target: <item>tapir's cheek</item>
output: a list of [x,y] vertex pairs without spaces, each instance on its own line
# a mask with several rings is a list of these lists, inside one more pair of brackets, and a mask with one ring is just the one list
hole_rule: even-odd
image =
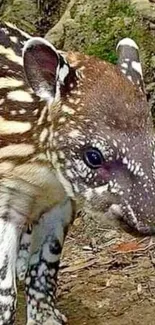
[[105,183],[108,183],[110,179],[110,171],[103,166],[99,168],[97,172],[98,173],[98,177]]

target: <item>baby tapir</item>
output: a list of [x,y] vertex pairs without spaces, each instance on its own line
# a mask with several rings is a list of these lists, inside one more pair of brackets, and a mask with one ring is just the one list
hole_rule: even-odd
[[[118,67],[96,58],[77,53],[63,53],[57,50],[47,41],[38,37],[31,37],[9,23],[1,24],[0,33],[0,325],[13,325],[15,321],[16,297],[16,270],[20,278],[23,273],[24,264],[28,258],[28,267],[25,278],[27,299],[27,324],[61,325],[65,323],[66,319],[55,307],[55,299],[57,275],[61,252],[68,227],[73,220],[76,212],[76,202],[79,201],[97,210],[103,210],[103,198],[107,192],[113,212],[120,214],[129,225],[144,234],[149,234],[155,231],[154,223],[155,193],[154,179],[155,175],[155,162],[154,135],[150,109],[146,100],[141,67],[139,60],[138,47],[132,39],[123,39],[118,45]],[[29,226],[32,225],[32,234]]]

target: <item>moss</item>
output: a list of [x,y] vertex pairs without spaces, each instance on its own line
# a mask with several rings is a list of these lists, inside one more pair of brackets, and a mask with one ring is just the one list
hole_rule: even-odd
[[103,59],[107,60],[113,63],[115,63],[117,59],[115,52],[115,48],[117,43],[121,38],[126,37],[130,37],[134,39],[138,44],[142,50],[142,59],[147,67],[149,58],[154,51],[153,46],[154,42],[150,34],[144,24],[141,18],[138,14],[134,6],[129,1],[125,0],[121,0],[117,1],[111,0],[108,7],[106,11],[99,14],[99,12],[97,16],[91,17],[89,25],[89,38],[94,33],[94,42],[88,41],[89,45],[85,44],[85,48],[84,49],[85,53],[92,55],[96,55]]
[[43,37],[47,31],[57,23],[65,9],[67,4],[69,0],[39,0],[41,1],[33,0],[1,0],[3,1],[0,7],[0,19],[4,21],[8,21],[13,23],[22,29],[31,34],[37,34]]
[[36,33],[35,22],[37,18],[37,9],[36,2],[33,0],[14,0],[12,1],[8,1],[7,5],[5,6],[1,16],[1,20],[6,21],[8,21],[16,25],[20,28],[28,32],[29,33]]
[[76,17],[77,7],[77,3],[75,3],[71,9],[70,12],[71,19],[74,19]]

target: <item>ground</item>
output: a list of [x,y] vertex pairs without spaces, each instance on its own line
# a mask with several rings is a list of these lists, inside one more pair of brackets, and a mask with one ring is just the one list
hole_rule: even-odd
[[[68,318],[69,325],[147,325],[155,325],[155,238],[151,237],[140,237],[132,233],[123,225],[116,225],[112,226],[98,220],[91,216],[87,216],[76,220],[70,231],[65,244],[59,279],[58,302],[58,307]],[[25,304],[22,291],[20,289],[19,294],[18,316],[17,325],[23,325],[25,312]]]

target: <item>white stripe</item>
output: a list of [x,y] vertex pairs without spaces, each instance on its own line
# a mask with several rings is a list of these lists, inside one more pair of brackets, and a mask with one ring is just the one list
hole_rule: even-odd
[[29,122],[12,121],[11,121],[3,119],[5,118],[0,117],[0,134],[18,134],[18,133],[22,134],[30,130],[31,128],[31,123]]
[[14,90],[16,91],[12,91],[7,94],[7,98],[14,101],[27,102],[33,102],[33,98],[32,97],[28,92],[21,90]]
[[0,51],[1,55],[5,55],[9,60],[18,64],[22,66],[23,64],[23,58],[15,54],[16,53],[12,50],[14,49],[8,48],[3,47],[5,46],[0,45]]
[[0,159],[8,157],[15,157],[13,156],[25,157],[29,155],[30,154],[34,153],[35,150],[33,145],[27,144],[13,144],[6,146],[0,149]]
[[6,77],[1,77],[0,80],[0,89],[6,88],[19,87],[23,85],[24,83],[22,80],[18,80],[13,78],[8,77],[4,78]]

